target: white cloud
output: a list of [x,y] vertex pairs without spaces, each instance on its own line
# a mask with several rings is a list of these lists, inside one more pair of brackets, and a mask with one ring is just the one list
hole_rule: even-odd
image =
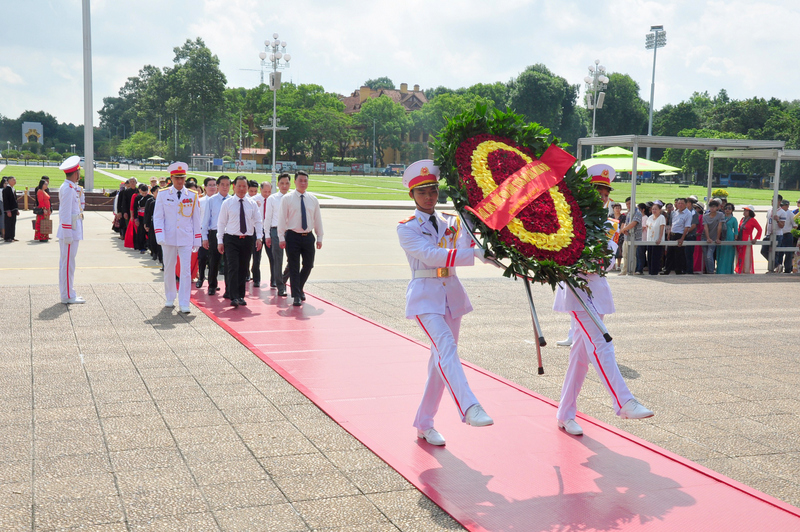
[[22,77],[13,71],[10,67],[0,66],[0,84],[15,85],[23,85],[24,81]]
[[[357,1],[297,0],[281,3],[252,0],[137,0],[134,8],[131,3],[96,0],[92,4],[95,112],[102,106],[102,97],[115,96],[123,83],[145,65],[171,66],[174,47],[200,36],[217,56],[230,86],[254,87],[260,74],[243,69],[259,69],[258,52],[263,51],[263,41],[278,31],[294,58],[284,77],[296,82],[320,84],[329,91],[349,94],[367,79],[386,75],[398,83],[456,87],[507,80],[529,65],[541,62],[572,83],[581,83],[588,65],[598,58],[610,71],[628,74],[640,85],[642,97],[648,101],[653,54],[644,48],[644,38],[652,24],[664,24],[669,39],[666,48],[658,50],[655,108],[688,99],[694,91],[716,93],[724,87],[733,98],[774,97],[789,100],[797,98],[800,69],[793,69],[796,27],[800,27],[800,7],[795,0],[708,0],[661,2],[648,0],[564,1],[516,0],[488,3],[484,0],[408,0],[402,3],[387,0]],[[43,109],[66,121],[82,123],[82,52],[80,4],[79,0],[31,4],[12,2],[4,11],[4,42],[15,43],[4,49],[0,78],[4,92],[0,114],[17,117],[24,109]],[[37,34],[32,38],[24,22],[36,18]]]

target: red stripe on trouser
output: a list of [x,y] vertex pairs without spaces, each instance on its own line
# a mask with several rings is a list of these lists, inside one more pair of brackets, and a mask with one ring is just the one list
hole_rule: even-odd
[[612,386],[598,357],[597,352],[596,346],[592,340],[591,337],[586,329],[583,324],[577,316],[577,312],[573,311],[572,313],[575,319],[585,333],[587,338],[592,345],[593,349],[593,353],[595,360],[606,383],[608,388],[611,392],[620,410],[622,407],[618,398],[616,392]]
[[68,299],[71,298],[71,293],[69,279],[70,279],[69,270],[70,264],[71,244],[68,245],[67,262],[66,272],[67,282],[67,295]]
[[418,316],[416,316],[418,323],[430,340],[437,354],[437,365],[444,380],[462,417],[465,415],[455,394],[441,366],[441,359],[438,355],[439,351],[437,346],[435,342],[430,334],[422,323]]

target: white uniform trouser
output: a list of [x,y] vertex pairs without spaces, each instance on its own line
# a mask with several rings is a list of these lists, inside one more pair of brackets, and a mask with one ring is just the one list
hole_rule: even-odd
[[[173,305],[177,294],[178,298],[178,303],[180,307],[190,307],[191,285],[191,258],[192,246],[173,246],[162,244],[164,271],[164,279],[166,303]],[[180,258],[180,282],[179,291],[176,285],[175,272],[178,255]]]
[[[585,311],[571,311],[572,319],[575,326],[575,334],[569,356],[569,361],[557,414],[557,420],[564,421],[575,418],[577,407],[577,398],[588,370],[588,366],[590,362],[595,368],[601,381],[611,396],[613,408],[618,416],[623,405],[633,397],[620,372],[616,361],[613,343],[604,341],[603,335]],[[599,315],[601,321],[604,315]]]
[[576,320],[572,319],[571,318],[571,322],[569,330],[567,339],[569,342],[573,342],[574,340],[577,324]]
[[437,412],[445,387],[454,401],[463,422],[467,410],[478,402],[468,384],[457,350],[457,344],[461,318],[453,318],[448,308],[445,315],[437,314],[422,314],[416,316],[416,320],[431,342],[431,355],[428,365],[428,375],[425,390],[413,424],[418,429],[424,431],[434,426],[433,419]]
[[59,276],[60,299],[63,301],[76,297],[74,282],[75,260],[79,245],[79,241],[74,241],[67,245],[62,238],[60,241],[59,239],[60,251]]

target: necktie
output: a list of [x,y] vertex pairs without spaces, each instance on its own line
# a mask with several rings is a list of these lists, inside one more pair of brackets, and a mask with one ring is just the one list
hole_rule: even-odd
[[246,221],[244,209],[244,199],[240,197],[240,208],[239,217],[240,231],[241,235],[247,235]]
[[429,219],[434,228],[437,232],[438,234],[438,224],[435,215],[431,215]]
[[306,211],[304,203],[304,195],[300,194],[301,202],[300,206],[301,212],[301,221],[302,229],[305,230],[308,228]]
[[181,195],[181,190],[178,190],[177,193],[177,198],[180,199]]

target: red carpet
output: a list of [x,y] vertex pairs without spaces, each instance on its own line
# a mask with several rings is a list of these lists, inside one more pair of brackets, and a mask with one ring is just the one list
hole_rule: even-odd
[[555,403],[475,366],[464,364],[468,379],[479,400],[496,423],[493,427],[474,428],[461,424],[451,399],[444,397],[436,423],[448,442],[445,448],[435,448],[417,439],[412,423],[425,381],[429,349],[416,341],[311,295],[303,307],[291,307],[291,298],[278,298],[268,290],[262,290],[262,298],[248,297],[248,306],[232,309],[222,298],[195,291],[193,302],[340,424],[468,529],[498,531],[580,530],[775,531],[800,530],[800,510],[591,418],[578,416],[586,434],[576,438],[556,429]]

